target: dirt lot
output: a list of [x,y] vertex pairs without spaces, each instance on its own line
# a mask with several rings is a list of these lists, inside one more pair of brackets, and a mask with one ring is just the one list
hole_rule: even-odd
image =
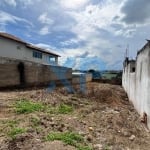
[[[86,92],[84,94],[79,92],[74,94],[68,94],[64,88],[59,88],[49,94],[45,89],[22,91],[0,92],[0,150],[77,150],[141,150],[150,150],[150,133],[146,130],[140,121],[140,117],[134,109],[123,90],[120,86],[96,83],[88,83]],[[29,101],[29,105],[25,103],[27,108],[22,107],[20,101],[23,102]],[[33,105],[33,107],[29,106]]]

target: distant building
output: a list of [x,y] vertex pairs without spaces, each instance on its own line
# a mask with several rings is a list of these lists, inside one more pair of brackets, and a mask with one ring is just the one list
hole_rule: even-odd
[[58,65],[58,57],[60,57],[59,55],[44,49],[40,48],[28,43],[23,41],[19,38],[14,36],[7,33],[4,33],[0,32],[0,57],[8,58],[12,59],[23,60],[34,62],[42,64],[51,65]]

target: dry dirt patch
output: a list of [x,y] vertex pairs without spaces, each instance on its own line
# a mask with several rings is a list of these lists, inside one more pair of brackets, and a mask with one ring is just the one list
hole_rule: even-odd
[[[106,84],[92,83],[87,84],[87,91],[83,94],[84,93],[67,94],[64,88],[60,88],[48,94],[45,89],[26,91],[0,92],[0,108],[0,150],[13,149],[18,150],[16,149],[26,150],[24,149],[45,150],[49,149],[56,150],[54,149],[69,150],[78,149],[73,146],[69,146],[61,141],[51,141],[47,142],[43,140],[50,132],[63,132],[72,131],[79,134],[83,137],[85,142],[89,148],[94,149],[98,149],[127,150],[150,150],[150,137],[149,133],[145,131],[139,120],[139,116],[128,99],[124,91],[120,86]],[[22,98],[26,99],[34,103],[41,103],[45,106],[50,106],[53,108],[58,108],[62,104],[70,106],[73,108],[73,111],[64,114],[60,113],[53,113],[52,110],[48,111],[43,110],[37,111],[30,113],[21,114],[17,114],[14,111],[14,104],[17,100]],[[8,133],[17,128],[25,129],[26,132],[22,133],[16,133],[16,138],[12,139]]]

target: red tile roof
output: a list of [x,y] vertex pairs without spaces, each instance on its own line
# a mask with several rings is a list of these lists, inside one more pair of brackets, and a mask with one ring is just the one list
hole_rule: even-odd
[[13,35],[7,33],[1,32],[0,31],[0,36],[11,40],[25,44],[26,47],[39,51],[45,53],[53,55],[60,57],[58,54],[51,52],[48,50],[38,47],[35,46],[26,42],[25,42],[19,38]]

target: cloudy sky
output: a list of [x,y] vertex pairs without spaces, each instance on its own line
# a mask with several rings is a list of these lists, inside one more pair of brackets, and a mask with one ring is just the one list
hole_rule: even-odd
[[0,0],[0,31],[6,32],[15,35],[28,42],[44,48],[50,49],[62,56],[60,59],[59,64],[77,69],[95,69],[99,70],[110,69],[121,69],[125,53],[125,49],[129,46],[129,52],[130,58],[134,58],[138,50],[146,43],[145,39],[150,39],[150,0],[80,0]]

